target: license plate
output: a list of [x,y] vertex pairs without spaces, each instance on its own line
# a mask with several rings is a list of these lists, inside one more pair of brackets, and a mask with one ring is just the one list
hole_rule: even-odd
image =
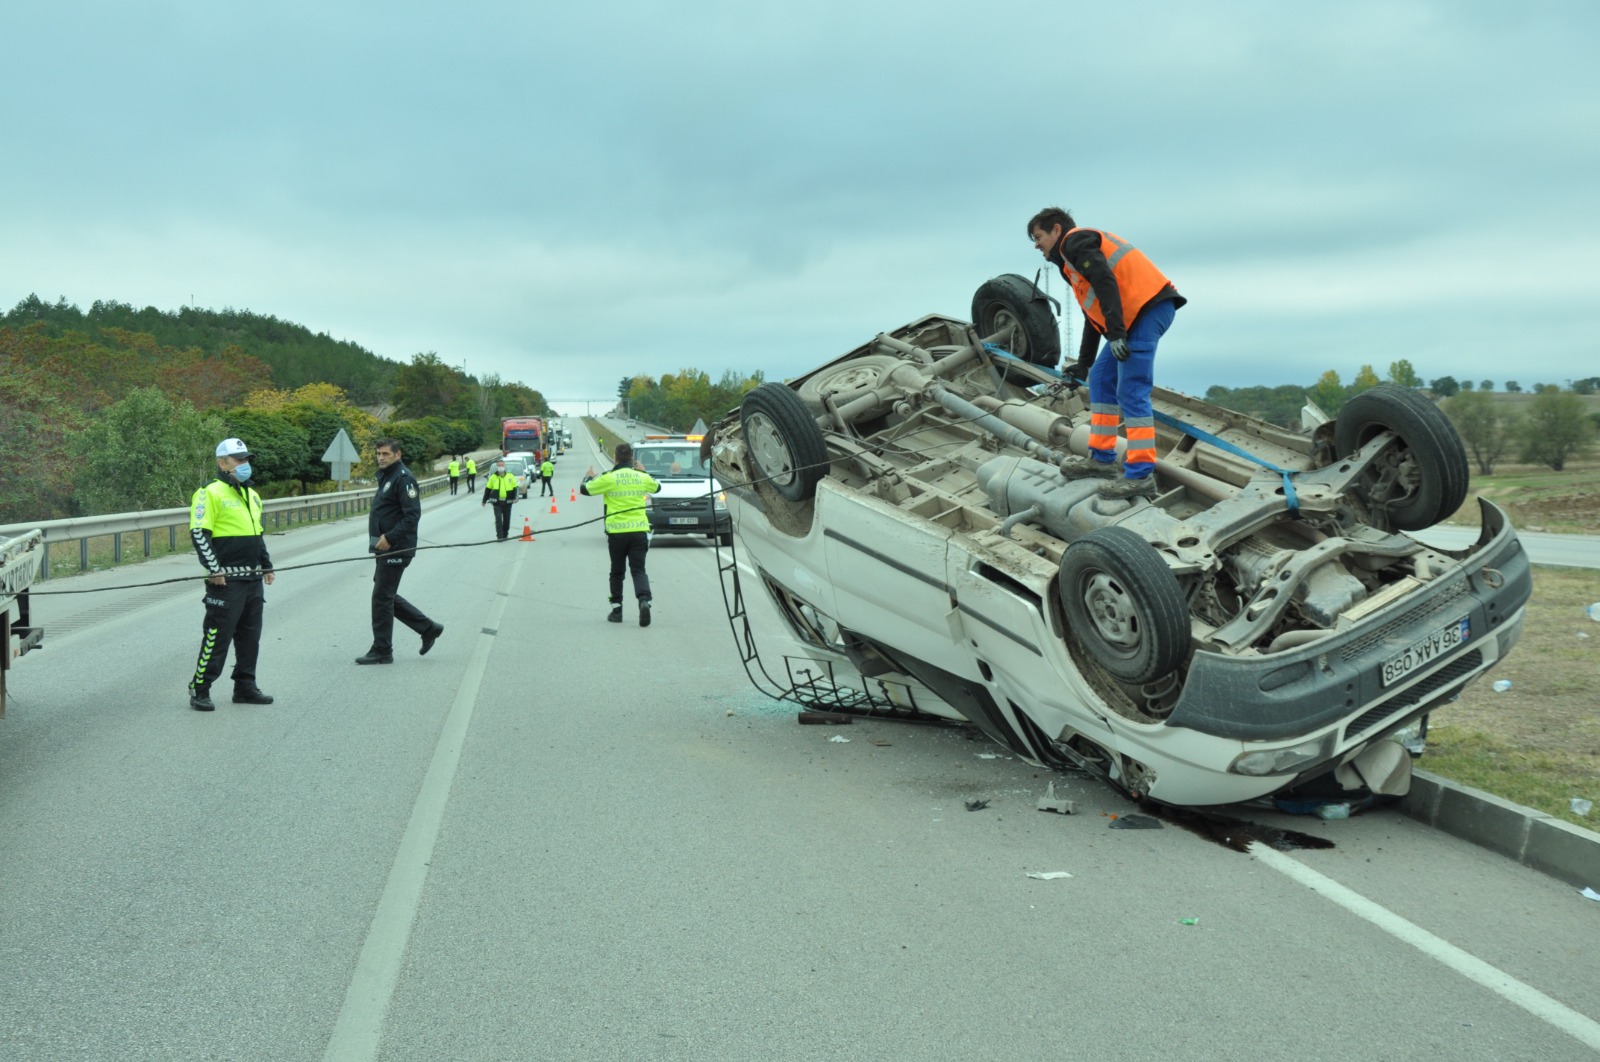
[[1466,642],[1469,637],[1469,619],[1464,617],[1435,630],[1383,664],[1382,673],[1382,685],[1386,687],[1409,677],[1416,672],[1429,666],[1448,653]]
[[668,519],[671,525],[694,525],[698,523],[699,519],[695,517],[673,517]]

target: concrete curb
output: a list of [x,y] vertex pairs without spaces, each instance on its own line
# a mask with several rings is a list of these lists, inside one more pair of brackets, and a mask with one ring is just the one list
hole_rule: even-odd
[[1408,816],[1453,835],[1506,856],[1522,864],[1576,885],[1600,888],[1600,834],[1418,769],[1413,771],[1410,793],[1399,802],[1399,809]]

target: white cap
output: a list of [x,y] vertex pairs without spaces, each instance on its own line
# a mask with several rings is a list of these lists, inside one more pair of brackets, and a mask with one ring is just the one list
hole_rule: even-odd
[[235,437],[225,439],[218,444],[215,451],[215,456],[219,458],[234,456],[251,457],[249,449],[241,439]]

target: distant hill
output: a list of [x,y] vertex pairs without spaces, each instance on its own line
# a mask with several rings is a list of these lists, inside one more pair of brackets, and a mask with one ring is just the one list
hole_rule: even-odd
[[97,336],[101,329],[118,329],[150,335],[162,346],[214,355],[230,348],[258,359],[269,368],[275,388],[290,390],[312,383],[327,382],[342,388],[358,406],[380,406],[388,401],[401,364],[375,354],[353,342],[339,340],[299,325],[247,311],[183,308],[168,312],[150,306],[139,310],[126,303],[98,300],[86,312],[62,299],[51,305],[31,294],[0,318],[0,327],[20,328],[38,323],[51,338],[72,331]]

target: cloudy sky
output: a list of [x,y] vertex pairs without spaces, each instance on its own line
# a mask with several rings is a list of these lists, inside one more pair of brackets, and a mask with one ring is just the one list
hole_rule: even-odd
[[1039,268],[1023,226],[1038,208],[1055,203],[1140,245],[1191,299],[1160,348],[1158,381],[1177,388],[1293,383],[1408,357],[1421,375],[1559,383],[1600,372],[1600,3],[1425,0],[1083,4],[1002,0],[967,5],[835,0],[579,4],[521,0],[387,3],[57,0],[9,10],[0,86],[0,304],[28,296],[254,310],[303,324],[402,361],[420,351],[538,388],[557,405],[614,394],[619,377],[697,369],[792,376],[926,312],[968,317],[972,292],[985,277]]

